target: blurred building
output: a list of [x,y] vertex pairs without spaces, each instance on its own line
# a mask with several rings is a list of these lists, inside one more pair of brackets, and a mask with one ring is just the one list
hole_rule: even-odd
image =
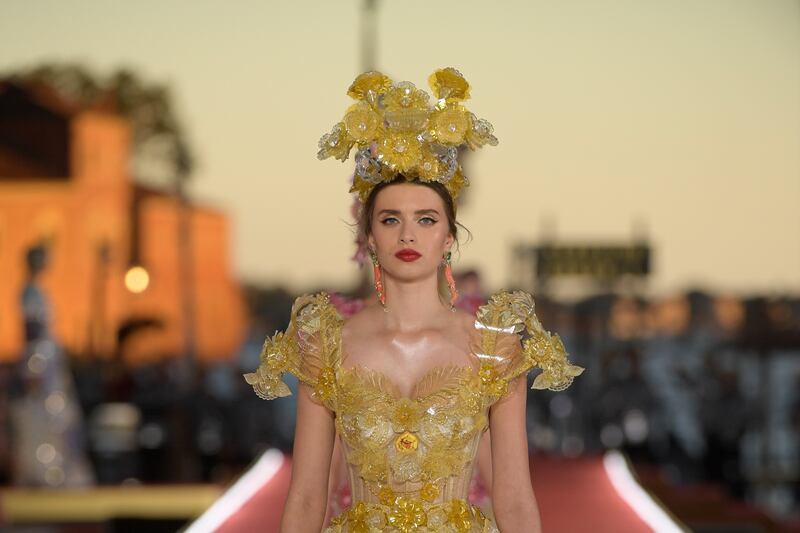
[[[229,262],[229,222],[226,214],[207,206],[180,202],[173,194],[138,185],[130,172],[131,132],[127,121],[110,106],[79,107],[66,101],[46,87],[0,82],[0,293],[0,361],[15,360],[23,351],[23,332],[19,297],[24,281],[24,252],[34,243],[46,243],[52,260],[42,282],[55,308],[54,329],[56,337],[68,352],[77,356],[102,357],[121,355],[129,362],[139,363],[185,353],[188,335],[192,336],[191,350],[201,361],[228,357],[236,351],[245,328],[245,311],[239,285],[231,273]],[[180,222],[185,215],[189,246],[181,248]],[[190,307],[193,315],[183,312]]]

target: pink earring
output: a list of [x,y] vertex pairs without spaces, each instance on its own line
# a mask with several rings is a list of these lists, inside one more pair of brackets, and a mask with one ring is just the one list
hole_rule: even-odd
[[380,265],[376,254],[374,250],[370,248],[369,252],[373,265],[374,281],[375,287],[379,297],[380,302],[386,312],[385,301],[385,294],[383,285],[382,280],[382,274]]
[[448,251],[444,256],[444,273],[449,289],[451,297],[450,300],[451,310],[455,312],[455,304],[458,298],[458,293],[456,287],[455,282],[452,271],[451,262],[451,252]]

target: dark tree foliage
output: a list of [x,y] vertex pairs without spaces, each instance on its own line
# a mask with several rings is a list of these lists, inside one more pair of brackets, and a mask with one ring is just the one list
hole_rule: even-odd
[[27,70],[5,74],[1,77],[22,84],[43,84],[51,88],[65,101],[80,107],[110,107],[130,121],[133,140],[132,171],[138,180],[156,185],[177,184],[189,177],[193,168],[193,160],[184,131],[176,115],[169,89],[166,85],[148,81],[131,69],[121,68],[106,77],[99,76],[84,66],[72,63],[47,63]]

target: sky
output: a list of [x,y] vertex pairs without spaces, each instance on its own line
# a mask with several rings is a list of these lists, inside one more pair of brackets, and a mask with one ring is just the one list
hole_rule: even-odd
[[[472,154],[467,165],[472,185],[458,215],[474,236],[454,259],[456,268],[479,268],[490,291],[511,283],[512,246],[551,235],[565,243],[625,243],[642,234],[654,245],[654,270],[649,289],[658,294],[697,285],[718,291],[800,291],[800,24],[799,0],[613,0],[496,0],[379,0],[377,67],[395,79],[411,81],[425,89],[428,74],[444,65],[458,68],[472,85],[469,109],[492,122],[501,144]],[[341,118],[350,101],[345,90],[361,69],[359,51],[361,0],[323,0],[208,2],[1,0],[0,5],[0,73],[46,62],[80,62],[104,77],[120,67],[132,68],[147,81],[169,85],[198,161],[191,192],[196,199],[227,211],[231,217],[231,267],[244,281],[286,285],[297,291],[317,287],[345,290],[357,280],[347,189],[352,163],[315,159],[317,139]]]

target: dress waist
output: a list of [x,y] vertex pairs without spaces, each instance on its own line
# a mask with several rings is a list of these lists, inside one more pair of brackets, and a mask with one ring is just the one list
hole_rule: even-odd
[[439,503],[430,503],[418,498],[402,496],[397,496],[390,505],[360,501],[355,502],[332,520],[330,526],[324,533],[370,533],[376,531],[398,533],[432,533],[442,531],[453,531],[461,533],[499,533],[493,521],[485,516],[481,510],[464,499],[456,499]]

